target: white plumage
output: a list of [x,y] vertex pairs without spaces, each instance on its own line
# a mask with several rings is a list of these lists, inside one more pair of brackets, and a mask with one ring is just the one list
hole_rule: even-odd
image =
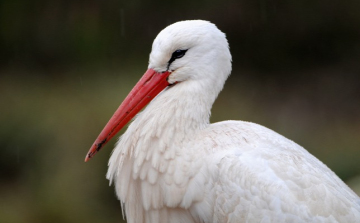
[[[159,33],[154,41],[148,68],[160,74],[170,72],[167,80],[170,86],[164,89],[134,120],[119,140],[110,159],[107,178],[115,184],[117,196],[121,201],[128,223],[162,223],[239,222],[360,222],[360,199],[330,169],[300,146],[288,139],[262,126],[253,123],[240,121],[227,121],[210,124],[209,119],[211,107],[231,71],[231,56],[225,35],[212,24],[205,21],[196,20],[179,22],[169,26]],[[177,50],[185,55],[171,60]],[[99,149],[108,138],[100,142]],[[94,154],[90,152],[87,160]]]

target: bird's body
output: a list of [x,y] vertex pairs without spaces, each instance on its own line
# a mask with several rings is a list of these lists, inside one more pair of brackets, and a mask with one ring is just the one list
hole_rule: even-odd
[[[161,75],[169,71],[166,81],[171,85],[161,92],[151,102],[134,120],[119,140],[110,159],[107,178],[115,184],[117,195],[121,201],[129,223],[153,223],[157,222],[188,223],[214,222],[218,223],[233,222],[360,222],[360,199],[330,169],[300,146],[273,131],[254,123],[239,121],[226,121],[213,124],[209,123],[210,110],[231,70],[231,57],[225,35],[212,24],[204,21],[186,21],[173,24],[162,31],[155,40],[150,58],[149,68]],[[107,141],[113,130],[96,144],[96,151]],[[147,83],[149,80],[144,80],[144,87]],[[89,153],[89,159],[94,153]]]

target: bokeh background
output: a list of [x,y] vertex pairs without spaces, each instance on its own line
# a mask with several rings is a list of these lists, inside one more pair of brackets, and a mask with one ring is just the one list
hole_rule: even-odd
[[84,163],[85,154],[114,111],[146,69],[152,42],[159,31],[173,22],[189,19],[202,19],[211,21],[227,34],[233,56],[233,72],[213,108],[212,122],[230,119],[251,121],[267,126],[300,144],[325,163],[356,191],[360,192],[360,1],[318,0],[304,1],[286,0],[193,0],[171,1],[76,0],[0,0],[0,139],[1,150],[0,163],[0,222],[91,222],[122,222],[120,205],[106,179],[107,161],[114,144],[114,139],[88,163]]

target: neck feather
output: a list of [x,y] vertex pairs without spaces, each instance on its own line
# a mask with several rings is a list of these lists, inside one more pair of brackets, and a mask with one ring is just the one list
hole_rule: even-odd
[[198,131],[205,128],[209,125],[210,110],[215,99],[220,90],[214,90],[214,86],[207,85],[206,83],[200,84],[193,81],[186,81],[167,88],[154,99],[135,119],[129,126],[126,132],[120,138],[114,150],[109,162],[109,169],[106,177],[111,180],[115,176],[119,174],[124,163],[127,159],[132,165],[133,177],[137,178],[140,173],[140,169],[146,161],[150,162],[152,167],[161,172],[162,164],[162,160],[166,160],[173,159],[178,151],[182,149],[181,145],[185,142]]

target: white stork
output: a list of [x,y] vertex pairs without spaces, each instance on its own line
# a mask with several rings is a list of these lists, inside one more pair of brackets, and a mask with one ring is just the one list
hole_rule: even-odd
[[360,198],[326,166],[303,148],[292,141],[261,125],[242,121],[227,121],[210,124],[209,118],[212,105],[223,86],[231,71],[231,56],[225,35],[213,24],[206,21],[197,20],[178,22],[169,26],[160,32],[154,41],[147,71],[122,103],[92,146],[86,157],[87,161],[145,106],[149,103],[143,112],[139,113],[119,140],[110,159],[107,178],[115,184],[116,192],[129,223],[205,223],[278,222],[360,222]]

